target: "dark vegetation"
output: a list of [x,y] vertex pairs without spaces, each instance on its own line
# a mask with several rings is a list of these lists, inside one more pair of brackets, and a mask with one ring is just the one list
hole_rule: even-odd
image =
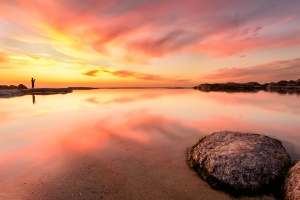
[[300,93],[300,79],[296,80],[289,80],[291,81],[282,80],[278,82],[272,82],[263,84],[257,83],[259,82],[238,83],[233,82],[221,83],[212,83],[214,84],[205,83],[194,87],[194,90],[195,89],[207,92],[214,91],[238,92],[257,92],[261,90],[270,91],[270,92],[287,93]]

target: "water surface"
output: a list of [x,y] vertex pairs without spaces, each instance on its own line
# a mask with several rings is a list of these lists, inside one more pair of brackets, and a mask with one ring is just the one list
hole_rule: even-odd
[[[38,198],[50,195],[49,199],[62,197],[69,198],[80,197],[85,194],[94,195],[87,198],[105,197],[118,198],[120,194],[133,198],[140,198],[135,191],[145,191],[153,197],[159,197],[171,189],[175,190],[166,198],[196,198],[196,194],[209,198],[232,198],[222,193],[215,193],[220,196],[209,196],[199,189],[199,185],[208,188],[188,167],[185,162],[187,148],[193,145],[202,137],[213,132],[227,130],[264,134],[281,140],[286,149],[293,159],[300,159],[300,97],[295,95],[262,92],[254,93],[236,93],[214,92],[207,93],[188,89],[108,89],[104,90],[75,91],[68,95],[25,96],[0,100],[0,157],[1,161],[0,170],[0,183],[3,187],[0,194],[5,198]],[[73,187],[65,186],[74,183]]]

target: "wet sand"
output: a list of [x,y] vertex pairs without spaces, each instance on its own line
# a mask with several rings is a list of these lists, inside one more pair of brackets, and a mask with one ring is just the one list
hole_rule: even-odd
[[[105,143],[101,143],[91,151],[78,153],[64,151],[46,162],[35,163],[34,165],[11,176],[8,182],[1,184],[0,199],[18,200],[67,199],[190,199],[217,200],[236,199],[223,192],[211,189],[209,185],[199,178],[199,177],[193,170],[189,168],[186,162],[186,150],[190,142],[185,140],[180,136],[167,136],[170,140],[161,140],[160,135],[153,135],[154,141],[151,145],[145,145],[112,134],[109,139]],[[240,199],[274,199],[265,195],[264,197],[245,197]]]

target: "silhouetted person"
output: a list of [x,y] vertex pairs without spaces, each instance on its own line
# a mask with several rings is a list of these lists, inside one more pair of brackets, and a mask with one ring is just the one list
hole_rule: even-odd
[[34,78],[31,79],[32,87],[33,88],[34,88],[35,80]]
[[36,95],[32,95],[32,101],[34,105],[36,103],[35,96]]

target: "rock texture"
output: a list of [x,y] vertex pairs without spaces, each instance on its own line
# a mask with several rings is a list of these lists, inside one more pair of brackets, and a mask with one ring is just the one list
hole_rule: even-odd
[[243,83],[227,82],[229,83],[221,83],[207,84],[209,83],[199,85],[194,88],[197,89],[204,91],[258,91],[264,88],[263,87],[263,86],[258,83],[255,82]]
[[4,89],[0,88],[0,98],[7,98],[19,96],[26,95],[32,95],[30,94],[38,95],[42,95],[59,94],[64,94],[69,93],[73,91],[71,88],[44,88],[26,89]]
[[274,82],[262,84],[256,82],[240,83],[231,82],[223,83],[215,83],[211,84],[207,83],[198,85],[193,88],[196,89],[208,92],[211,91],[218,91],[239,92],[256,92],[260,90],[264,90],[273,92],[273,91],[281,93],[295,93],[293,92],[299,93],[300,91],[300,79],[296,80],[289,80],[291,81],[282,80],[276,83]]
[[221,189],[233,194],[254,194],[263,192],[273,184],[283,180],[285,174],[292,161],[280,141],[266,136],[255,134],[225,131],[223,132],[216,132],[201,139],[197,144],[193,146],[189,154],[189,160],[191,165],[199,174],[206,181],[215,189]]
[[10,86],[6,85],[0,85],[0,89],[17,89],[17,86],[11,85]]
[[28,89],[25,85],[21,84],[19,84],[17,88],[20,89]]
[[0,98],[7,98],[19,96],[25,95],[19,90],[17,89],[0,89]]
[[287,175],[285,182],[285,187],[284,185],[285,191],[285,199],[288,200],[300,200],[300,162],[298,162],[295,166],[290,169]]

